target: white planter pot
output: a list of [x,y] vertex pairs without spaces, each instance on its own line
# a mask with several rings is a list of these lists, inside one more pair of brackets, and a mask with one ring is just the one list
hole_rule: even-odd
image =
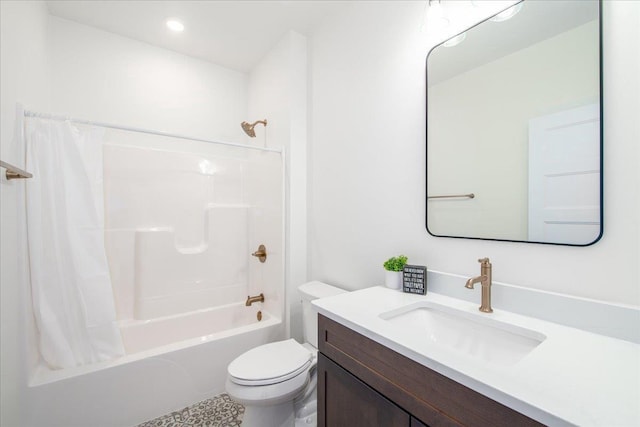
[[398,272],[385,270],[385,283],[386,287],[393,289],[402,289],[402,276],[403,272],[401,271]]

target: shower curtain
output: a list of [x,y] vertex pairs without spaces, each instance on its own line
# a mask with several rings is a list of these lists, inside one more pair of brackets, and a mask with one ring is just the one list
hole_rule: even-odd
[[104,218],[102,182],[102,145],[104,128],[76,128],[70,122],[28,118],[26,130],[27,167],[35,176],[26,183],[27,226],[33,310],[39,334],[39,345],[42,357],[53,369],[77,366],[113,358],[124,354],[122,340],[117,326],[113,294],[104,246]]

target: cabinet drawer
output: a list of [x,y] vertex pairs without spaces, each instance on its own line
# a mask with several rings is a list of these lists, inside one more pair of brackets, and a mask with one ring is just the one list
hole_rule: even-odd
[[319,314],[318,322],[319,328],[319,351],[422,422],[432,427],[439,426],[540,426],[541,424],[418,363]]

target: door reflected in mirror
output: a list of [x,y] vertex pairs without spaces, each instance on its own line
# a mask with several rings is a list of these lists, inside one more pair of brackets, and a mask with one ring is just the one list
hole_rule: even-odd
[[595,243],[602,235],[602,217],[601,30],[599,1],[525,0],[517,4],[520,10],[508,20],[488,19],[466,31],[462,42],[455,44],[445,42],[433,48],[427,58],[427,231],[434,236],[500,240],[585,246]]

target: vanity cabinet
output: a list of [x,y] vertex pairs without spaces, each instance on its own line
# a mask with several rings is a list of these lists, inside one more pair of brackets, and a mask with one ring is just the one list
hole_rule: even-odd
[[318,371],[323,377],[324,402],[323,411],[324,419],[319,425],[336,426],[378,426],[407,427],[411,424],[409,414],[322,354],[319,354],[318,365]]
[[401,426],[419,427],[432,426],[541,426],[541,424],[418,363],[320,314],[318,320],[318,342],[318,423],[319,427],[364,426],[392,427]]

